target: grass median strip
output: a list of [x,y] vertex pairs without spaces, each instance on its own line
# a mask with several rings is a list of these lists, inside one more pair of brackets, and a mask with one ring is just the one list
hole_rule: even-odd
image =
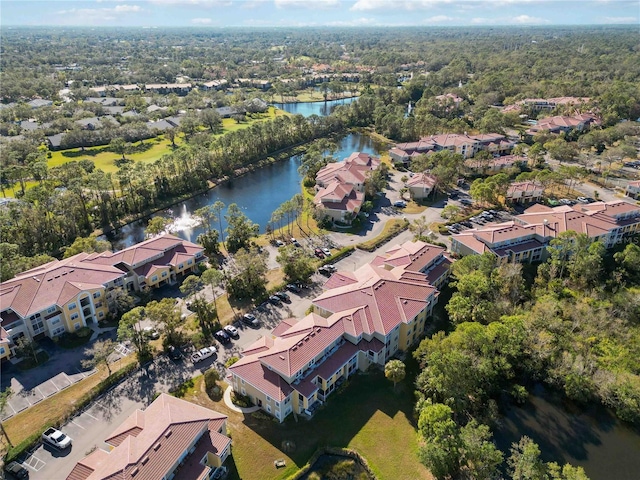
[[394,237],[409,226],[409,222],[401,219],[391,219],[385,224],[381,233],[374,238],[365,242],[358,244],[357,248],[370,252],[376,249],[380,246]]

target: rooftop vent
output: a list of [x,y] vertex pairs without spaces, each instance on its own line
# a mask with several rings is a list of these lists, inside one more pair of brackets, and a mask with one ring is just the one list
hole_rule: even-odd
[[292,347],[292,351],[296,351],[297,349],[297,345],[296,345]]
[[149,456],[145,456],[142,460],[142,465],[145,465],[149,460]]
[[172,434],[172,430],[170,429],[165,433],[164,437],[165,435],[165,438],[167,438],[171,436]]
[[139,472],[139,471],[138,467],[136,467],[131,471],[130,475],[133,477],[136,476]]
[[153,448],[155,450],[153,451],[157,451],[161,446],[161,443],[159,442],[155,444]]
[[282,355],[279,356],[279,357],[281,360],[285,360],[285,357]]

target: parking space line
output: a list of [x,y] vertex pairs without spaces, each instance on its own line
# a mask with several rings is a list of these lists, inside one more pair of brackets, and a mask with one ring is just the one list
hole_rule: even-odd
[[34,455],[32,455],[24,461],[23,464],[28,466],[30,468],[37,472],[43,468],[46,464],[46,462],[45,462]]
[[[85,414],[90,417],[97,421],[99,421],[99,419],[89,413],[87,412],[89,411],[86,411],[82,413]],[[96,403],[97,405],[97,402]]]
[[72,423],[82,429],[85,430],[85,427],[82,426],[73,420],[71,420],[71,424]]

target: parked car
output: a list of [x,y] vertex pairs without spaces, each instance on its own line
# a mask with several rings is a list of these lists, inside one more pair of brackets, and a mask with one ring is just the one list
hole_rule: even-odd
[[325,247],[321,248],[321,249],[325,256],[327,257],[331,256],[331,252],[329,248]]
[[280,298],[276,295],[271,295],[268,299],[268,301],[272,304],[277,306],[281,305],[282,302]]
[[160,333],[154,327],[148,326],[143,329],[143,334],[149,338],[150,339],[154,340],[159,338],[160,337]]
[[447,226],[447,230],[452,234],[457,233],[459,233],[458,229],[452,226]]
[[314,255],[319,258],[322,259],[326,258],[325,257],[325,255],[323,252],[320,248],[316,248],[314,251]]
[[274,294],[284,302],[289,303],[291,302],[289,295],[285,292],[283,291],[279,291]]
[[322,275],[329,277],[333,272],[325,266],[321,266],[318,270],[318,274],[319,273]]
[[473,228],[473,226],[472,222],[468,220],[464,220],[459,223],[469,228]]
[[231,339],[229,335],[223,330],[220,330],[214,333],[214,337],[222,344],[226,344],[231,343]]
[[275,240],[275,243],[276,247],[282,247],[286,244],[280,240]]
[[459,195],[459,193],[454,191],[453,192],[449,192],[448,196],[452,199],[458,199]]
[[214,355],[217,351],[216,346],[208,346],[210,347],[205,347],[196,352],[191,355],[191,359],[193,363],[197,363],[206,359]]
[[324,266],[326,267],[325,268],[329,270],[329,271],[333,273],[337,271],[337,267],[334,267],[336,266],[332,264],[328,264]]
[[227,334],[228,335],[233,338],[239,338],[239,333],[237,329],[232,325],[225,325],[227,326],[223,327],[224,330]]
[[253,314],[247,313],[242,316],[241,321],[245,324],[252,327],[259,327],[260,323]]
[[290,239],[291,243],[292,244],[297,247],[301,247],[301,244],[294,238],[292,238]]
[[19,463],[15,461],[13,461],[6,466],[5,471],[12,475],[16,478],[21,479],[25,479],[29,478],[29,471]]
[[393,206],[401,208],[405,208],[406,206],[406,202],[402,200],[398,200],[393,203]]
[[467,198],[463,198],[459,200],[462,205],[466,205],[468,206],[473,204],[473,201]]
[[51,427],[46,430],[43,433],[41,437],[44,442],[56,448],[61,449],[69,448],[72,444],[72,439],[59,430]]
[[180,350],[176,347],[172,345],[170,345],[167,349],[167,353],[168,357],[172,360],[177,361],[182,360],[183,356]]
[[302,289],[298,286],[294,284],[287,284],[286,286],[287,290],[288,290],[294,293],[299,293],[301,290]]

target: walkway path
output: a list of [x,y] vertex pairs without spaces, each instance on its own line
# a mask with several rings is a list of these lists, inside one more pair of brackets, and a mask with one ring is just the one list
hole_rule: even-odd
[[224,393],[223,398],[226,405],[228,407],[233,411],[240,413],[251,413],[260,410],[260,407],[256,406],[245,408],[247,407],[240,407],[233,404],[231,397],[232,387],[228,386]]

